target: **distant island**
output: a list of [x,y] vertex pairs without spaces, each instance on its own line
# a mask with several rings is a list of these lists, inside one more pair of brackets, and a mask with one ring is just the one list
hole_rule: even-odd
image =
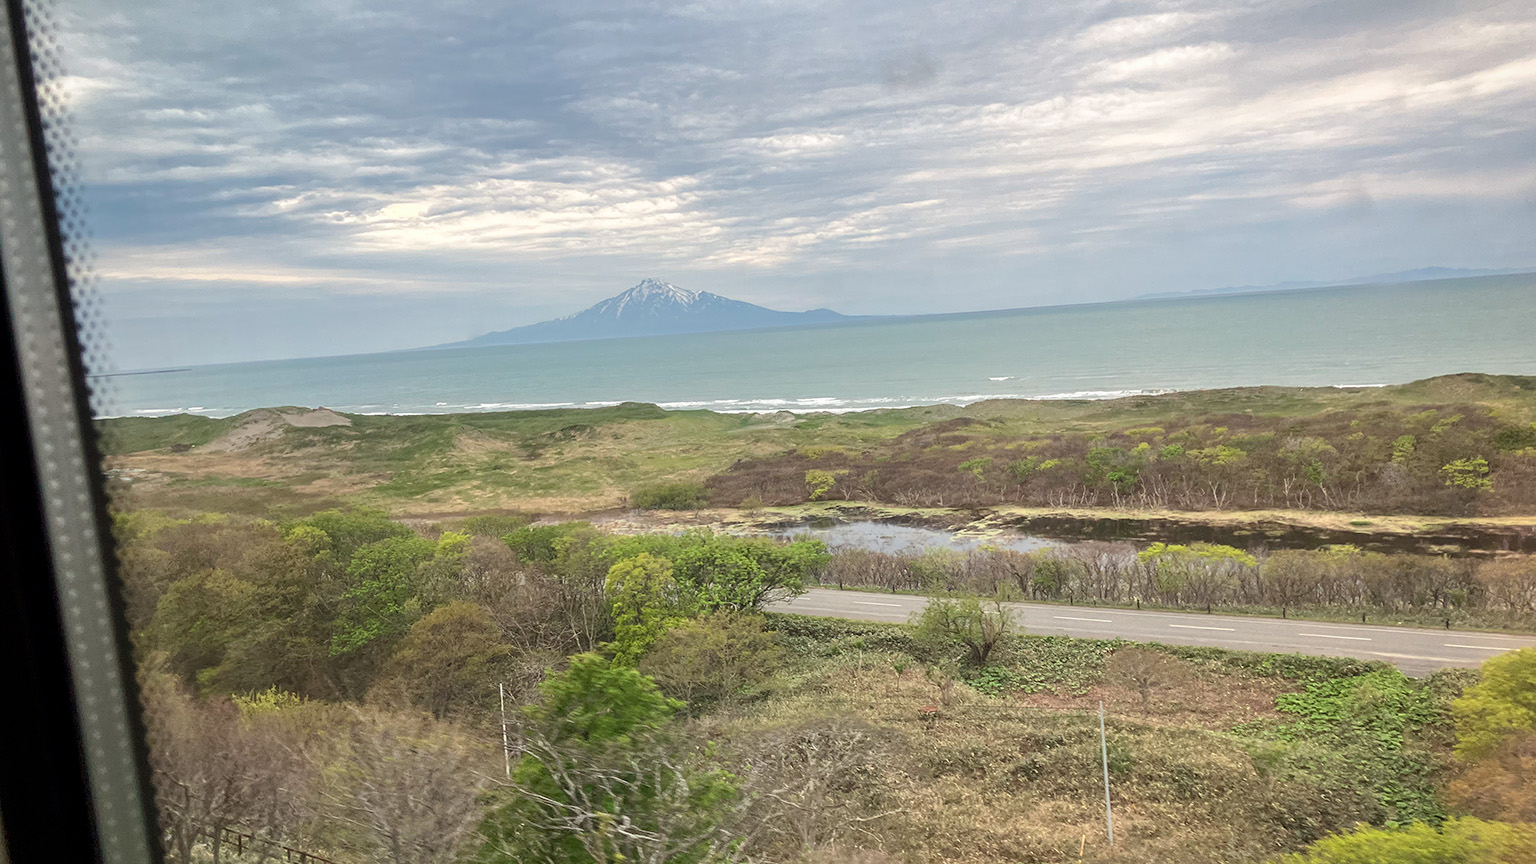
[[573,315],[507,330],[493,332],[465,341],[432,346],[437,348],[493,346],[631,337],[764,329],[846,321],[865,316],[846,316],[825,308],[799,312],[779,311],[710,293],[688,290],[658,279],[646,278],[631,288]]

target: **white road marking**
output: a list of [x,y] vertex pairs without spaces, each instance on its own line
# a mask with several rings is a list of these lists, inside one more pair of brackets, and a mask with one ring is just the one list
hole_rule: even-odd
[[1373,652],[1365,652],[1377,656],[1399,659],[1429,661],[1451,663],[1465,663],[1468,661],[1464,658],[1450,658],[1404,654],[1385,652]]
[[1217,631],[1234,631],[1236,628],[1222,627],[1217,627],[1194,625],[1190,625],[1170,624],[1169,626],[1173,628],[1188,629],[1210,630]]
[[[791,611],[796,612],[814,612],[835,613],[838,615],[846,615],[855,610],[839,608],[819,607],[799,605],[790,606]],[[871,611],[861,614],[871,614],[894,615],[899,613]]]
[[1111,619],[1101,619],[1066,616],[1051,616],[1055,619],[1101,623],[1113,623]]
[[1444,643],[1444,647],[1449,647],[1467,649],[1471,649],[1491,651],[1505,651],[1510,649],[1503,646],[1488,646],[1451,643]]
[[866,601],[850,601],[856,605],[877,606],[905,608],[903,604]]
[[1296,635],[1307,637],[1351,640],[1356,641],[1373,641],[1368,637],[1364,637],[1337,635],[1308,633],[1299,633]]

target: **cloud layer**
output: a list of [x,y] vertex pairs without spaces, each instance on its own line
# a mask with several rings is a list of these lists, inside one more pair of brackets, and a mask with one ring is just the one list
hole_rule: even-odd
[[445,341],[572,311],[649,275],[782,308],[825,306],[861,313],[951,311],[1118,298],[1159,291],[1351,276],[1424,266],[1506,267],[1536,264],[1536,17],[1526,3],[1340,2],[881,2],[649,3],[327,2],[248,4],[66,2],[67,62],[102,275],[124,367],[385,349]]

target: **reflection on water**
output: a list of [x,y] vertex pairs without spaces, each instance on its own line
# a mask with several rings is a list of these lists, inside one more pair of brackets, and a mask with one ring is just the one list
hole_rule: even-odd
[[916,553],[932,547],[966,551],[987,545],[1025,551],[1063,545],[1062,541],[1013,532],[983,535],[951,532],[946,530],[868,521],[842,522],[830,519],[818,519],[774,531],[775,536],[786,538],[807,536],[824,541],[830,549],[857,548],[888,553]]

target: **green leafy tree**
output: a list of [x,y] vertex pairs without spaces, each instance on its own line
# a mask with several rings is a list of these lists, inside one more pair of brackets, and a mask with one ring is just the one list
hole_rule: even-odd
[[420,615],[429,610],[423,602],[425,590],[449,579],[467,549],[467,535],[446,533],[436,543],[416,536],[390,538],[363,546],[355,552],[347,568],[348,589],[341,595],[331,650],[333,654],[344,654],[369,646],[380,640],[403,634]]
[[976,669],[985,666],[1003,639],[1014,630],[1013,616],[998,600],[984,601],[976,597],[932,599],[921,612],[915,614],[913,640],[933,655],[945,655],[962,648],[967,664]]
[[694,607],[693,599],[686,595],[674,578],[671,563],[665,559],[643,552],[613,564],[606,575],[606,594],[611,604],[615,636],[611,645],[616,663],[633,666],[648,649],[669,629],[686,620]]
[[1239,573],[1258,564],[1253,556],[1236,548],[1219,544],[1199,543],[1185,545],[1157,542],[1137,554],[1138,561],[1152,569],[1155,586],[1166,601],[1177,603],[1182,602],[1208,606],[1237,586]]
[[822,541],[810,540],[784,544],[765,538],[738,538],[705,536],[680,549],[673,558],[676,577],[689,587],[705,609],[757,610],[768,604],[804,593],[808,581],[826,567],[830,558]]
[[1362,828],[1352,833],[1328,837],[1314,843],[1304,852],[1282,856],[1276,864],[1519,864],[1536,860],[1536,826],[1488,822],[1469,817],[1449,820],[1437,827],[1424,823],[1415,823],[1395,828]]
[[962,462],[957,468],[962,472],[969,472],[979,480],[984,479],[986,471],[989,469],[993,461],[991,457],[978,457]]
[[350,560],[354,552],[361,547],[387,539],[414,537],[414,533],[407,526],[392,520],[385,511],[368,508],[360,508],[352,510],[330,510],[317,513],[297,523],[289,532],[291,537],[295,529],[310,528],[318,530],[326,536],[329,548],[336,560],[344,563]]
[[520,758],[508,792],[481,825],[483,842],[474,860],[480,864],[543,862],[550,864],[609,864],[613,862],[675,862],[687,864],[716,860],[738,845],[729,827],[740,810],[742,797],[737,778],[712,764],[709,752],[690,752],[667,733],[666,724],[682,703],[663,696],[649,677],[593,654],[574,656],[568,669],[544,682],[541,701],[527,710]]
[[1456,754],[1463,759],[1474,760],[1486,757],[1496,750],[1506,736],[1536,730],[1536,648],[1526,648],[1489,659],[1482,664],[1482,679],[1451,704],[1457,732]]
[[386,685],[395,687],[414,704],[430,712],[438,719],[491,704],[498,667],[508,658],[508,648],[501,640],[500,630],[483,607],[461,601],[455,601],[434,610],[414,623],[388,663]]
[[168,653],[167,668],[189,683],[199,680],[200,673],[215,667],[223,661],[228,647],[240,631],[255,593],[255,587],[221,570],[210,570],[176,582],[161,597],[150,626],[151,643],[162,647]]

